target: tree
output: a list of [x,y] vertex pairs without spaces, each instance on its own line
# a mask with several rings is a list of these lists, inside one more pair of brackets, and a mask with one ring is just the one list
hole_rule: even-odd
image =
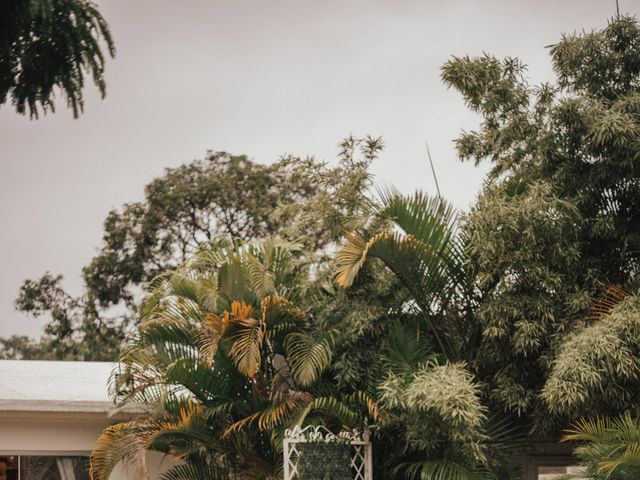
[[395,443],[405,445],[404,450],[387,454],[396,465],[390,471],[404,474],[406,478],[438,479],[443,478],[468,479],[495,478],[492,468],[501,454],[497,430],[491,436],[492,423],[480,383],[473,368],[480,344],[479,326],[474,314],[476,297],[467,272],[466,239],[458,229],[458,215],[446,201],[419,193],[406,197],[392,191],[383,194],[381,204],[364,226],[348,234],[336,258],[335,280],[341,287],[351,287],[368,263],[379,260],[398,278],[400,295],[388,307],[388,316],[395,311],[395,324],[388,336],[377,348],[380,377],[368,385],[374,392],[380,409],[389,416],[387,429],[395,431]]
[[37,118],[40,112],[54,111],[56,89],[60,90],[66,97],[67,103],[77,118],[83,109],[83,92],[86,75],[90,74],[101,95],[105,97],[106,87],[103,76],[106,55],[103,51],[101,41],[105,44],[107,55],[114,57],[115,48],[106,22],[99,12],[95,4],[88,0],[11,0],[0,4],[0,105],[10,101],[21,114],[29,113],[31,118]]
[[103,246],[83,270],[85,292],[77,298],[64,292],[61,278],[46,274],[40,280],[25,280],[16,302],[17,309],[33,316],[45,315],[52,318],[43,339],[29,346],[43,357],[51,357],[53,345],[59,345],[53,352],[54,358],[99,359],[114,359],[122,339],[131,333],[138,320],[137,308],[146,284],[161,273],[177,268],[203,245],[235,239],[250,240],[277,233],[303,244],[308,254],[324,258],[341,236],[342,226],[350,218],[357,217],[368,202],[367,193],[371,180],[368,168],[383,147],[380,139],[350,137],[341,142],[339,163],[334,167],[310,159],[286,156],[270,165],[262,165],[242,156],[209,152],[206,158],[171,169],[145,187],[144,201],[126,204],[120,209],[110,211],[104,223]]
[[597,303],[591,320],[589,324],[571,333],[562,343],[553,362],[542,392],[542,396],[552,412],[572,417],[601,415],[605,412],[619,412],[637,404],[637,399],[640,365],[640,298],[637,287],[633,290],[610,287],[606,297]]
[[30,360],[38,357],[37,347],[34,348],[32,341],[28,336],[14,335],[10,337],[0,339],[0,359],[11,359]]
[[39,341],[31,341],[27,339],[22,343],[13,345],[10,351],[5,341],[3,348],[7,357],[11,358],[22,357],[36,359],[110,361],[124,339],[126,327],[119,319],[97,315],[91,304],[84,304],[82,298],[74,298],[61,287],[62,275],[55,276],[47,273],[37,281],[26,280],[22,286],[16,304],[17,309],[35,316],[46,314],[51,318],[45,327],[44,334]]
[[[473,414],[468,403],[466,417],[480,420],[475,430],[497,414],[513,419],[513,427],[553,436],[579,415],[614,414],[632,407],[640,392],[638,306],[634,278],[640,268],[638,208],[640,144],[631,132],[639,125],[640,111],[634,106],[640,84],[636,57],[626,56],[640,48],[640,29],[634,19],[620,18],[601,32],[564,37],[551,51],[559,83],[533,88],[524,81],[524,66],[516,59],[498,60],[488,55],[478,58],[454,58],[443,67],[444,82],[460,90],[469,106],[484,117],[479,131],[464,133],[456,142],[462,159],[491,160],[493,168],[476,206],[458,222],[444,201],[419,194],[409,197],[386,194],[379,209],[347,237],[337,259],[336,281],[347,288],[356,280],[362,268],[380,259],[401,284],[400,304],[389,304],[389,312],[402,312],[400,321],[426,349],[434,352],[438,365],[463,361],[468,374],[467,386],[482,385],[477,397],[482,409]],[[385,392],[376,399],[407,412],[403,425],[410,427],[429,400],[411,394],[420,390],[411,383],[426,380],[417,366],[404,381],[380,369],[388,380],[376,385]],[[435,478],[429,462],[451,459],[451,454],[417,445],[407,473],[410,478]],[[442,439],[431,432],[417,437],[436,444]],[[406,343],[401,352],[420,352]],[[474,439],[473,430],[467,430],[466,439]],[[625,292],[609,299],[611,291]],[[411,439],[410,430],[399,438]]]
[[357,414],[336,399],[319,395],[312,389],[331,362],[331,331],[320,335],[309,330],[307,315],[298,303],[309,287],[307,269],[295,246],[272,238],[256,243],[247,244],[235,243],[222,247],[204,248],[184,266],[157,279],[141,309],[144,320],[133,343],[122,352],[119,378],[120,406],[136,405],[144,411],[131,421],[108,427],[102,434],[92,455],[92,471],[95,479],[106,479],[115,465],[124,459],[137,476],[145,472],[144,459],[147,450],[156,450],[177,456],[186,462],[166,474],[165,479],[276,479],[282,468],[282,438],[285,427],[304,422],[307,417],[330,417],[356,425],[359,419]]
[[[564,36],[550,51],[557,82],[533,87],[524,78],[525,67],[518,59],[508,58],[501,61],[492,56],[454,58],[443,67],[442,75],[446,84],[459,90],[469,108],[483,117],[479,129],[464,133],[455,141],[462,160],[491,161],[492,168],[478,203],[466,218],[463,229],[469,240],[469,265],[479,297],[476,313],[481,325],[482,345],[476,368],[488,385],[492,401],[500,408],[533,421],[533,428],[542,432],[557,432],[578,413],[615,414],[629,406],[640,393],[640,375],[636,372],[624,372],[626,393],[614,389],[604,392],[576,379],[593,371],[584,361],[571,368],[585,368],[569,378],[561,373],[563,364],[591,339],[591,348],[616,345],[609,355],[624,358],[625,341],[612,339],[623,331],[606,328],[623,310],[593,317],[591,312],[610,288],[630,285],[640,268],[640,145],[637,133],[640,126],[640,28],[635,18],[619,17],[601,31]],[[570,401],[557,389],[562,382],[571,380],[564,391],[588,388]],[[625,322],[635,318],[633,301],[624,305]],[[591,410],[577,400],[586,394],[590,397]],[[618,380],[603,372],[607,386]]]

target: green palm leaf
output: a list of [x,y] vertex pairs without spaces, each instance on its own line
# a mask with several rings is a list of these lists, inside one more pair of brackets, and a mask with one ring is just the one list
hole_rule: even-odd
[[287,336],[285,343],[287,356],[295,381],[302,386],[308,386],[314,383],[329,366],[333,357],[332,349],[333,337],[334,333],[330,331],[323,334],[315,336],[307,333],[292,333]]
[[160,480],[228,480],[230,475],[228,470],[219,466],[206,463],[204,460],[196,463],[192,462],[174,467],[162,476]]
[[432,198],[418,192],[413,197],[404,197],[392,191],[383,193],[383,204],[378,213],[380,219],[393,221],[396,228],[379,231],[367,238],[356,232],[349,233],[336,258],[335,280],[338,285],[345,287],[352,285],[358,273],[368,258],[378,258],[396,275],[410,295],[407,305],[413,307],[426,323],[441,351],[448,354],[450,358],[457,358],[458,353],[450,344],[451,330],[463,326],[437,323],[440,316],[451,305],[457,302],[463,305],[468,302],[469,290],[466,269],[466,256],[463,239],[456,232],[456,214],[451,206],[439,198]]
[[634,478],[640,478],[640,419],[633,417],[627,412],[618,418],[612,419],[605,417],[579,420],[569,429],[565,432],[564,441],[570,441],[581,442],[575,450],[576,455],[585,468],[586,478],[604,478],[614,480],[624,480]]

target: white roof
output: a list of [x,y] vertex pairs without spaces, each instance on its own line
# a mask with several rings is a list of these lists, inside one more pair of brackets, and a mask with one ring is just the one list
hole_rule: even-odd
[[116,364],[108,362],[36,361],[32,360],[0,360],[0,411],[47,411],[70,412],[108,412],[115,406],[109,394],[109,379]]

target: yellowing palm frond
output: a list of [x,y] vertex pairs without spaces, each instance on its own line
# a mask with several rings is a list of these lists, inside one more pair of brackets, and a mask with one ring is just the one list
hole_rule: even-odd
[[300,328],[304,318],[304,313],[299,307],[289,300],[283,297],[273,295],[264,298],[261,303],[261,315],[263,324],[266,326],[266,335],[269,339],[280,338],[296,328]]
[[373,246],[382,241],[392,239],[395,235],[391,232],[379,232],[370,239],[366,240],[361,236],[355,233],[350,233],[346,235],[346,240],[336,258],[336,265],[335,280],[338,285],[344,288],[350,287],[367,259],[369,252]]
[[252,378],[258,373],[261,363],[261,352],[264,335],[264,326],[263,322],[252,317],[251,316],[253,312],[252,307],[241,302],[232,302],[231,322],[238,329],[233,337],[233,343],[229,353],[240,373],[248,378]]
[[632,294],[632,292],[623,287],[613,285],[609,285],[605,290],[601,298],[595,301],[590,308],[590,313],[587,319],[594,321],[599,320],[606,316],[624,300]]
[[364,391],[358,390],[349,396],[348,399],[351,401],[362,402],[366,407],[369,415],[374,422],[378,423],[384,420],[384,415],[383,410],[376,400]]
[[134,478],[149,478],[146,463],[146,455],[153,442],[161,432],[170,430],[176,426],[172,423],[148,420],[139,421],[135,420],[130,422],[117,424],[106,428],[99,437],[91,457],[91,478],[95,480],[107,480],[118,463],[126,460],[127,466],[133,473]]
[[211,313],[207,313],[203,322],[201,331],[199,335],[197,344],[200,354],[200,360],[204,362],[207,366],[212,366],[214,358],[218,348],[219,343],[225,334],[230,323],[230,316],[228,312],[225,312],[221,315]]

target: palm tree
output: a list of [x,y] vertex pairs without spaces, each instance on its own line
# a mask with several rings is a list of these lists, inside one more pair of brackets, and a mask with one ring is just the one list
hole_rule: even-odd
[[467,270],[464,237],[458,232],[458,215],[447,201],[419,193],[406,197],[392,190],[382,191],[380,206],[362,228],[347,234],[344,244],[337,255],[335,281],[344,288],[352,286],[366,262],[377,258],[396,276],[404,290],[399,305],[392,307],[403,320],[391,330],[384,358],[386,375],[375,387],[378,406],[389,419],[387,428],[396,430],[406,446],[401,457],[394,460],[397,466],[391,472],[409,479],[433,480],[450,479],[462,480],[495,478],[488,465],[489,443],[494,440],[487,429],[490,425],[487,408],[481,402],[480,389],[468,367],[468,362],[476,352],[475,345],[480,341],[480,329],[474,318],[475,295]]
[[144,460],[147,450],[156,450],[170,454],[185,462],[165,475],[166,480],[197,479],[277,479],[281,473],[281,441],[285,427],[329,415],[340,424],[354,424],[360,420],[356,412],[337,399],[314,394],[310,387],[316,384],[332,359],[332,332],[311,333],[304,311],[297,305],[306,288],[306,268],[295,256],[295,246],[271,238],[254,244],[233,244],[203,250],[181,269],[157,278],[141,310],[143,320],[135,342],[122,353],[118,387],[121,391],[120,407],[138,409],[141,413],[131,421],[109,427],[102,433],[92,457],[92,474],[94,479],[105,480],[118,462],[125,460],[142,478],[146,475]]
[[457,229],[458,217],[452,206],[440,197],[431,197],[419,192],[407,198],[392,190],[382,191],[381,205],[373,215],[367,228],[348,233],[336,260],[337,267],[335,278],[338,285],[346,288],[351,286],[366,261],[371,258],[378,258],[398,277],[406,291],[406,297],[402,307],[406,312],[410,312],[428,332],[438,350],[450,360],[463,359],[469,350],[468,342],[463,341],[470,339],[468,328],[473,322],[463,321],[472,318],[473,296],[466,270],[465,240]]
[[632,416],[628,411],[619,417],[612,419],[606,417],[580,420],[570,429],[566,431],[563,440],[567,441],[582,442],[575,450],[575,454],[584,468],[584,472],[567,478],[578,478],[594,480],[628,480],[640,478],[640,418]]

